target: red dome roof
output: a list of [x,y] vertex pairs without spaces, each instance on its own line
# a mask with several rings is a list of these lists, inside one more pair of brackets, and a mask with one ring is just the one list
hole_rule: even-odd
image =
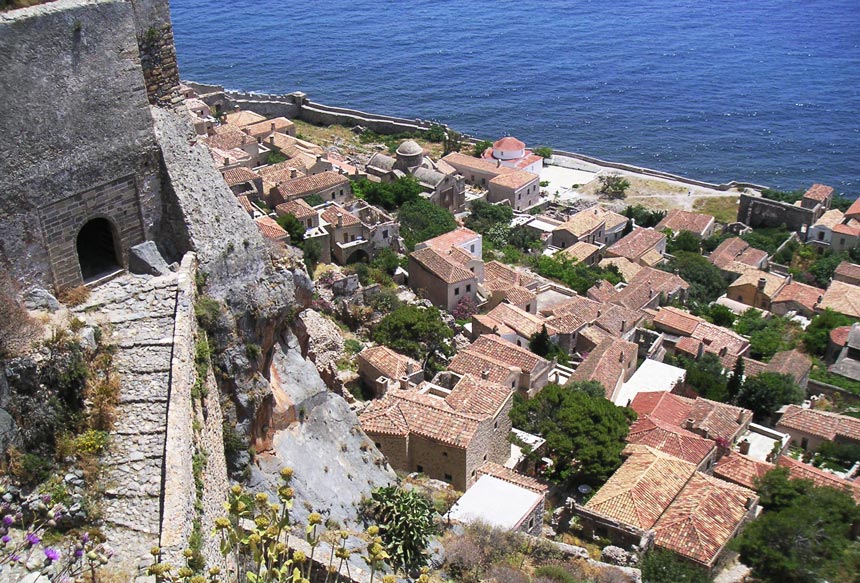
[[497,141],[493,145],[493,150],[512,151],[521,150],[525,149],[525,144],[519,140],[511,136],[507,136]]

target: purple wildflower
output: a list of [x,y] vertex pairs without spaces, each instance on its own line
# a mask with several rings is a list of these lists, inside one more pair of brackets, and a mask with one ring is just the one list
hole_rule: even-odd
[[12,563],[16,563],[21,562],[21,558],[19,555],[15,554],[14,554],[10,556],[10,560]]
[[89,534],[86,532],[84,532],[81,537],[81,542],[85,544],[90,540]]
[[11,515],[7,515],[3,517],[3,523],[6,527],[10,526],[14,523],[14,519]]
[[76,549],[74,552],[74,557],[77,559],[83,556],[83,549]]
[[8,535],[4,535],[0,540],[3,544],[4,545],[8,544],[11,540],[11,537]]
[[56,561],[59,559],[60,555],[59,551],[53,548],[45,548],[44,551],[47,560],[52,561]]
[[41,540],[39,536],[38,536],[34,533],[27,533],[26,538],[27,542],[31,545],[35,545],[39,544]]

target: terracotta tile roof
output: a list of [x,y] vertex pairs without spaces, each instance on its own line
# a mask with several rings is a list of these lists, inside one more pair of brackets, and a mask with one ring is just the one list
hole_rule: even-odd
[[611,256],[624,257],[636,263],[647,252],[655,248],[663,240],[665,240],[665,235],[653,229],[637,227],[630,233],[612,245],[607,250],[607,255]]
[[753,269],[745,272],[730,284],[728,289],[736,288],[747,285],[757,287],[760,279],[765,279],[764,294],[771,299],[775,297],[778,292],[781,291],[782,287],[787,284],[787,278],[773,273],[767,272],[757,269]]
[[595,325],[588,325],[579,331],[580,336],[589,341],[596,346],[605,341],[613,338],[610,334],[601,328]]
[[794,479],[811,480],[815,486],[822,487],[828,487],[845,491],[850,494],[857,504],[860,504],[860,485],[841,478],[829,472],[819,469],[784,455],[777,459],[777,466],[788,468],[790,477]]
[[544,484],[533,478],[518,473],[499,464],[487,461],[477,471],[478,475],[489,475],[514,484],[538,493],[546,493],[549,488]]
[[823,300],[818,304],[818,309],[822,310],[829,308],[835,311],[851,317],[860,318],[860,287],[836,280],[833,280],[823,295]]
[[260,178],[256,173],[245,167],[238,167],[236,168],[232,168],[222,171],[222,174],[228,186],[232,187],[245,182],[251,182]]
[[703,344],[700,340],[689,337],[681,337],[676,343],[675,348],[677,352],[681,352],[694,358],[698,358],[698,353]]
[[226,124],[239,128],[265,120],[265,116],[261,115],[249,110],[242,110],[226,114],[225,118]]
[[519,169],[523,169],[528,167],[535,163],[540,162],[542,163],[543,158],[539,156],[526,149],[524,157],[520,158],[515,161],[507,161],[510,162],[514,162],[514,166]]
[[760,265],[761,260],[767,257],[767,252],[753,248],[745,241],[737,237],[732,237],[722,241],[718,247],[708,256],[708,260],[713,264],[722,269],[726,269],[732,262],[736,261],[742,264],[757,267]]
[[452,409],[444,399],[410,390],[388,392],[383,398],[372,402],[358,418],[365,432],[395,435],[415,434],[459,448],[468,448],[481,422],[486,416],[468,414]]
[[612,400],[620,379],[625,381],[626,365],[630,360],[636,361],[638,348],[636,344],[616,338],[608,338],[599,343],[580,364],[570,378],[570,382],[583,381],[596,381],[602,384],[606,392],[606,398]]
[[451,392],[445,399],[449,406],[455,410],[469,413],[495,416],[511,397],[513,393],[510,387],[503,386],[497,383],[482,380],[478,377],[467,374],[454,386]]
[[834,273],[834,278],[839,279],[839,276],[852,280],[860,280],[860,265],[854,264],[847,261],[842,261],[837,267]]
[[264,137],[274,133],[288,133],[290,128],[294,127],[294,123],[288,119],[283,117],[275,117],[246,125],[242,130],[248,132],[255,137]]
[[524,338],[528,338],[541,331],[542,326],[546,325],[548,334],[551,336],[557,334],[557,330],[543,318],[527,312],[515,306],[505,303],[500,303],[486,314],[485,317],[509,328]]
[[336,227],[340,219],[343,227],[347,227],[357,225],[361,222],[358,218],[343,208],[336,204],[331,204],[320,214],[321,218],[329,224]]
[[583,241],[577,241],[577,242],[563,250],[562,249],[562,254],[573,261],[575,264],[587,260],[595,254],[599,252],[600,248],[599,246]]
[[256,143],[255,139],[234,127],[227,125],[223,125],[214,127],[215,134],[201,139],[208,146],[222,150],[230,150],[251,143]]
[[821,184],[814,184],[804,193],[803,198],[813,200],[820,202],[823,202],[833,195],[834,189],[831,187]]
[[727,329],[708,322],[704,321],[699,323],[692,335],[693,339],[700,340],[705,346],[705,351],[718,355],[725,368],[732,369],[738,357],[746,353],[749,347],[749,340]]
[[625,282],[632,281],[636,275],[642,268],[640,264],[632,262],[626,258],[622,257],[613,257],[611,258],[605,258],[600,261],[599,266],[603,268],[607,268],[611,266],[615,266],[623,278]]
[[637,310],[641,309],[653,301],[654,297],[662,294],[664,298],[677,295],[682,291],[689,289],[689,284],[675,274],[648,267],[643,267],[636,275],[611,301],[624,306],[630,309]]
[[797,405],[789,405],[777,424],[777,429],[783,428],[799,431],[831,441],[835,440],[837,436],[856,441],[860,441],[860,419],[823,411],[803,408]]
[[848,222],[837,225],[832,228],[833,232],[836,233],[847,235],[855,237],[860,236],[860,222],[853,218],[850,218]]
[[493,143],[493,149],[497,150],[510,151],[524,150],[526,146],[523,142],[511,136],[507,136],[500,139]]
[[693,404],[685,424],[692,420],[692,427],[686,428],[703,434],[712,439],[722,438],[732,441],[743,427],[749,424],[753,415],[750,410],[698,397]]
[[286,238],[288,235],[286,231],[273,219],[267,216],[265,216],[254,219],[262,234],[267,238],[275,240],[280,240]]
[[841,326],[843,327],[834,328],[830,333],[830,339],[836,346],[843,347],[846,345],[852,328],[851,326]]
[[257,171],[266,183],[271,183],[274,187],[290,181],[305,177],[307,167],[298,159],[290,159],[271,165],[260,167]]
[[324,189],[335,188],[339,186],[348,186],[349,181],[345,176],[333,171],[326,171],[313,175],[292,179],[279,184],[278,191],[282,197],[286,200],[317,192]]
[[546,322],[561,334],[572,334],[577,332],[590,323],[589,321],[578,314],[572,313],[550,317]]
[[707,214],[699,213],[678,209],[671,209],[655,228],[658,231],[662,231],[667,228],[674,232],[689,231],[701,236],[714,221],[714,217]]
[[550,315],[559,316],[569,314],[577,314],[588,322],[592,322],[597,318],[602,306],[600,302],[595,301],[583,296],[576,295],[542,312],[546,315]]
[[623,225],[625,226],[629,222],[628,218],[608,209],[603,208],[599,208],[598,213],[604,218],[605,224],[604,232],[613,230]]
[[481,239],[481,235],[465,227],[458,227],[458,228],[418,244],[422,247],[429,247],[435,249],[440,252],[445,252],[449,251],[451,247],[461,247],[473,240]]
[[767,364],[766,371],[779,374],[786,374],[794,378],[795,382],[799,382],[810,373],[812,366],[812,361],[804,354],[796,350],[789,350],[776,353]]
[[846,216],[853,217],[860,216],[860,199],[856,199],[847,210],[845,213]]
[[557,231],[565,231],[578,238],[584,238],[605,225],[605,219],[598,207],[593,207],[576,213],[554,230]]
[[748,512],[747,503],[758,500],[756,494],[748,489],[698,472],[693,475],[654,526],[656,545],[669,550],[703,565],[711,566],[745,519]]
[[659,392],[646,392],[638,393],[629,406],[641,417],[648,416],[681,427],[689,417],[693,406],[693,400],[678,396],[666,391]]
[[587,290],[587,295],[589,299],[602,303],[609,302],[619,294],[619,292],[608,280],[600,280],[593,286]]
[[652,267],[656,266],[660,264],[664,261],[663,255],[656,249],[650,249],[641,256],[639,260],[641,264]]
[[513,305],[522,306],[535,302],[537,297],[535,293],[523,287],[514,285],[504,290],[504,296],[507,301]]
[[656,326],[670,332],[674,332],[684,335],[691,336],[700,323],[704,321],[703,319],[679,308],[666,306],[659,309],[653,321]]
[[514,366],[477,352],[471,352],[466,349],[458,352],[450,362],[447,369],[461,375],[472,375],[480,379],[485,372],[487,375],[487,380],[494,383],[503,384],[509,383],[509,379],[514,372]]
[[209,146],[210,155],[218,168],[228,165],[246,162],[250,162],[251,156],[246,152],[239,148],[233,148],[228,150],[224,150],[211,146]]
[[279,215],[286,215],[291,214],[300,220],[317,216],[317,211],[313,209],[310,205],[300,198],[276,205],[276,210]]
[[843,221],[844,217],[843,212],[837,209],[830,209],[821,216],[813,225],[813,227],[824,227],[832,229]]
[[427,247],[411,252],[410,256],[427,270],[447,284],[457,283],[475,278],[475,274],[461,266],[460,264],[446,254],[442,254],[433,248]]
[[769,471],[775,468],[774,464],[753,459],[736,452],[732,451],[722,457],[713,470],[715,476],[724,480],[744,486],[751,489],[755,489],[755,480],[761,478]]
[[648,446],[688,462],[698,465],[716,450],[716,444],[713,440],[704,438],[683,429],[671,423],[655,418],[645,416],[639,418],[630,428],[627,438],[628,443]]
[[461,168],[465,168],[494,175],[504,174],[516,171],[508,166],[500,166],[497,162],[464,154],[457,152],[453,152],[441,159],[461,172]]
[[519,368],[524,372],[532,373],[540,367],[549,367],[549,361],[538,356],[526,349],[493,335],[483,334],[471,345],[464,351],[484,355]]
[[254,209],[252,204],[247,196],[242,195],[237,197],[237,200],[242,208],[251,215],[253,215]]
[[820,297],[824,294],[825,290],[812,286],[793,281],[781,289],[772,300],[772,303],[789,302],[794,302],[802,306],[810,311],[813,311]]
[[635,310],[631,310],[620,305],[610,304],[603,304],[596,319],[594,320],[594,324],[602,328],[614,336],[619,336],[633,328],[639,323],[643,316],[641,312]]
[[410,374],[409,369],[411,364],[412,372],[421,370],[421,364],[407,356],[398,353],[385,346],[376,346],[363,349],[356,357],[360,360],[364,360],[390,379],[397,380],[404,376]]
[[765,371],[767,367],[767,363],[752,359],[751,358],[743,357],[744,365],[744,375],[746,378],[750,378],[759,374]]
[[489,184],[510,188],[515,190],[539,181],[539,175],[523,170],[517,170],[513,172],[499,175],[490,180]]
[[510,284],[519,285],[526,287],[532,284],[535,280],[529,276],[495,260],[484,263],[484,273],[485,281],[501,282]]
[[651,529],[695,472],[695,465],[645,446],[628,445],[624,452],[631,454],[621,466],[584,506],[589,509],[629,525],[644,529]]

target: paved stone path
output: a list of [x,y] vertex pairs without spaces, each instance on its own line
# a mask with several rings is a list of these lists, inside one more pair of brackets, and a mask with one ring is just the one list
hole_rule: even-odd
[[121,384],[120,401],[110,447],[103,459],[104,479],[102,485],[104,492],[102,510],[105,533],[116,554],[110,566],[132,578],[143,576],[152,560],[149,550],[159,544],[161,520],[161,499],[164,452],[178,279],[173,274],[160,277],[126,275],[95,288],[86,303],[74,310],[89,324],[98,324],[110,335],[104,340],[119,347],[113,361],[119,371]]

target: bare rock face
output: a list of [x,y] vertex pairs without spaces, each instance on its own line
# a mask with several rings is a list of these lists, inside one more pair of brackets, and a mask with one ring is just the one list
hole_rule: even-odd
[[344,526],[357,526],[360,522],[357,507],[363,497],[369,497],[372,489],[392,483],[396,477],[372,442],[361,429],[357,418],[344,399],[328,390],[313,363],[303,357],[297,338],[288,332],[286,342],[276,346],[271,369],[272,394],[260,409],[254,425],[255,444],[258,452],[248,485],[254,491],[267,491],[273,496],[279,484],[279,470],[286,465],[294,470],[293,485],[297,502],[292,511],[293,515],[301,524],[310,512],[316,511]]
[[344,342],[337,325],[314,310],[306,309],[299,314],[295,323],[295,332],[303,356],[311,360],[315,365],[327,388],[343,396],[344,390],[343,382],[339,376],[337,363],[344,353]]

